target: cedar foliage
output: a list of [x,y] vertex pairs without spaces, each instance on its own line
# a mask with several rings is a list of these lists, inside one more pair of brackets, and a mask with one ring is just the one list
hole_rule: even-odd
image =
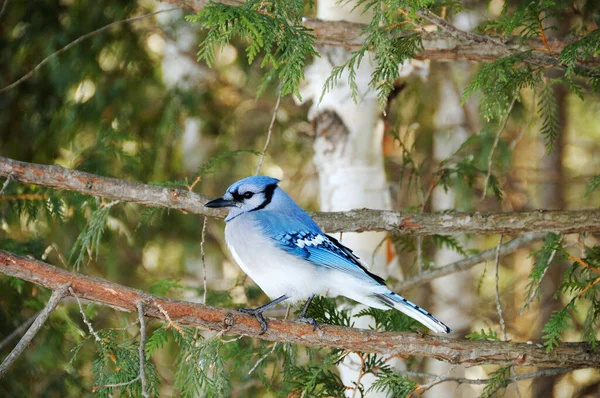
[[[223,184],[209,175],[218,172],[221,180],[230,181],[247,171],[243,164],[254,162],[253,151],[263,139],[263,125],[249,117],[231,116],[233,107],[221,102],[216,82],[193,95],[180,88],[165,87],[154,70],[153,61],[143,44],[144,32],[126,24],[66,53],[59,64],[51,64],[26,83],[0,97],[0,123],[11,128],[0,131],[1,155],[42,163],[73,160],[68,166],[99,174],[172,186],[187,186],[199,179],[202,191],[222,192]],[[185,274],[181,263],[150,277],[141,266],[142,248],[152,249],[157,235],[164,246],[183,239],[182,250],[199,251],[200,232],[197,221],[173,212],[121,203],[106,203],[81,194],[10,183],[0,200],[2,214],[1,249],[42,259],[54,243],[65,252],[48,254],[54,263],[146,288],[154,293],[179,297],[184,287],[177,277]],[[368,391],[360,383],[345,387],[335,369],[348,352],[217,336],[204,336],[198,329],[176,329],[157,321],[149,323],[145,369],[150,393],[155,396],[166,383],[180,396],[220,396],[270,394],[286,396],[341,396],[349,386],[365,397],[370,391],[388,391],[395,397],[408,396],[418,388],[417,382],[393,369],[383,357],[361,354],[361,372],[378,378]],[[585,65],[600,52],[600,31],[588,28],[600,17],[593,1],[584,1],[582,22],[569,33],[577,38],[558,54],[547,52],[552,64],[540,65],[530,51],[517,51],[481,67],[463,92],[463,101],[481,94],[481,115],[486,124],[483,131],[470,137],[453,155],[433,167],[415,155],[415,148],[405,148],[400,135],[393,137],[403,150],[401,184],[416,199],[413,208],[424,207],[423,181],[474,197],[482,190],[483,178],[489,172],[488,188],[499,201],[504,193],[501,183],[510,162],[509,144],[501,139],[490,171],[487,163],[496,129],[526,88],[536,92],[541,135],[550,153],[559,133],[558,110],[551,86],[562,83],[580,97],[590,97],[600,86],[600,71]],[[76,307],[59,307],[31,355],[23,358],[0,384],[2,396],[32,395],[28,381],[34,378],[58,395],[138,396],[141,390],[138,355],[139,330],[132,317],[90,305],[85,308],[86,315],[98,328],[101,342],[91,337]],[[218,69],[218,51],[228,43],[245,52],[250,65],[257,60],[264,73],[243,65],[244,72],[262,79],[249,79],[248,87],[226,87],[250,98],[261,91],[267,96],[277,79],[282,94],[299,96],[299,84],[312,57],[317,56],[314,36],[300,23],[312,5],[299,0],[248,1],[239,7],[212,2],[199,13],[186,18],[204,29],[197,58]],[[0,83],[3,87],[34,66],[37,54],[47,56],[70,41],[102,25],[134,15],[140,6],[111,1],[64,4],[52,1],[35,4],[11,2],[1,29],[3,41]],[[372,12],[373,20],[364,28],[364,45],[333,71],[323,90],[331,90],[346,75],[355,100],[359,100],[355,69],[370,56],[377,62],[370,83],[384,108],[399,76],[399,65],[423,51],[422,37],[413,27],[425,22],[417,11],[424,8],[438,14],[443,6],[452,15],[464,9],[461,3],[426,0],[359,0],[355,7]],[[595,349],[600,304],[598,297],[600,247],[585,247],[585,257],[573,258],[560,235],[549,233],[542,247],[532,253],[536,260],[529,277],[527,296],[536,295],[546,270],[556,261],[570,259],[556,297],[568,299],[543,328],[544,345],[549,352],[559,345],[568,329],[575,329]],[[500,18],[482,24],[479,32],[524,40],[543,37],[555,29],[556,20],[575,6],[570,1],[507,2]],[[4,305],[0,325],[4,337],[44,305],[50,293],[13,278],[1,276]],[[183,135],[182,117],[202,117],[207,129],[222,138],[207,161],[192,172],[177,168],[183,154],[172,144]],[[378,331],[424,332],[422,325],[398,312],[364,309],[355,316],[371,316]],[[316,298],[308,315],[322,323],[353,326],[353,318],[340,305],[344,299]],[[448,248],[465,257],[473,252],[453,237],[434,235],[423,239],[426,267],[432,264],[427,248]],[[482,396],[492,396],[509,385],[514,369],[506,366],[492,372]],[[72,92],[85,80],[94,80],[97,94],[88,102],[74,103]],[[257,287],[239,282],[236,287],[251,307],[265,301]],[[208,291],[208,304],[232,307],[238,303],[229,292]],[[392,236],[397,252],[410,256],[417,251],[414,237]],[[496,329],[472,330],[467,339],[500,340]],[[282,158],[311,144],[294,139],[282,144]],[[583,196],[593,198],[600,185],[600,175],[590,179]],[[127,64],[103,68],[100,59],[127,59]],[[233,145],[230,131],[245,128],[248,135]],[[560,71],[560,76],[549,78],[544,73],[550,65]],[[292,124],[305,118],[299,111],[291,116]],[[90,364],[91,379],[78,371]],[[165,356],[173,361],[162,370],[160,365]],[[25,47],[19,39],[26,32],[29,42]],[[290,161],[300,166],[305,160],[299,157]],[[210,243],[217,247],[215,236],[209,236]],[[117,388],[107,385],[132,382]],[[475,207],[470,200],[463,210]]]

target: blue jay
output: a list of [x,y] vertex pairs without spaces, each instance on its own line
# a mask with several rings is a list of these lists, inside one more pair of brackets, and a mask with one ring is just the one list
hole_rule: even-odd
[[317,326],[314,319],[305,317],[313,296],[328,293],[335,296],[341,295],[375,308],[386,310],[393,308],[415,319],[436,333],[452,333],[451,329],[428,312],[388,289],[383,279],[367,270],[366,266],[351,250],[323,232],[306,212],[301,209],[278,185],[279,179],[264,176],[251,176],[236,182],[230,186],[222,197],[204,204],[210,208],[228,207],[229,212],[226,218],[225,238],[233,257],[245,273],[273,300],[257,309],[241,309],[240,311],[255,316],[261,325],[263,334],[268,330],[262,312],[285,300],[292,302],[307,300],[297,320],[312,324],[315,331]]

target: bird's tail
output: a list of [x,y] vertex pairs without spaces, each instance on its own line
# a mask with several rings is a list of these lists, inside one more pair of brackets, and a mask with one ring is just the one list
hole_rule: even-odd
[[395,309],[418,321],[436,333],[451,333],[454,331],[428,312],[408,300],[397,294],[390,291],[386,293],[381,294],[377,294],[374,296],[387,306]]

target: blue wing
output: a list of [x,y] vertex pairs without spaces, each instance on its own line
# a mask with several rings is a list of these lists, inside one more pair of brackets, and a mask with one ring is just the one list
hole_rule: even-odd
[[318,266],[322,266],[341,271],[362,279],[366,279],[385,286],[385,281],[378,276],[371,273],[366,269],[361,261],[351,250],[340,243],[334,238],[322,232],[318,226],[307,216],[308,220],[301,218],[296,218],[283,214],[263,210],[252,214],[265,234],[275,241],[280,249]]

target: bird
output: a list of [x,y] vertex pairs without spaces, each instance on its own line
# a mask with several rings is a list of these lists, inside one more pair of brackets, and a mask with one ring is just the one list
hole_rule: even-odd
[[207,208],[227,208],[225,235],[226,243],[233,257],[240,267],[264,292],[272,301],[254,309],[239,309],[238,311],[255,316],[261,326],[261,335],[267,331],[267,325],[262,312],[284,301],[294,303],[307,300],[296,321],[310,323],[315,331],[318,325],[314,319],[307,317],[308,308],[316,295],[344,296],[368,306],[385,310],[395,309],[418,321],[435,333],[452,333],[452,329],[424,309],[390,290],[383,279],[369,271],[366,264],[349,249],[333,237],[324,233],[310,216],[278,185],[281,180],[266,176],[250,176],[233,183],[220,198],[204,203]]

